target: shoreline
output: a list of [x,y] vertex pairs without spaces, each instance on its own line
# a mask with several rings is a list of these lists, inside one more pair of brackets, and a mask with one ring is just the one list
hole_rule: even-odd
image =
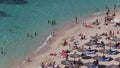
[[[64,34],[66,34],[67,29],[69,31],[69,30],[72,30],[73,28],[80,26],[82,24],[81,22],[77,24],[72,23],[75,21],[73,20],[63,26],[62,26],[56,30],[56,37],[55,38],[54,37],[51,43],[48,42],[46,41],[43,43],[43,46],[38,47],[37,52],[35,51],[35,53],[34,54],[31,54],[31,57],[30,58],[32,59],[32,61],[34,61],[34,59],[36,59],[36,57],[41,56],[41,55],[48,54],[48,52],[52,51],[53,47],[52,44],[54,44],[54,42],[56,42],[56,40],[58,41],[57,39],[61,39],[61,37],[64,38]],[[98,13],[94,13],[94,14],[83,17],[81,17],[80,18],[78,17],[79,21],[86,22],[92,19],[92,18],[95,18],[98,17],[99,18],[100,16],[104,16],[105,14],[104,12],[98,12]],[[20,66],[18,68],[20,67],[21,68],[22,65],[23,64],[17,65]],[[27,67],[23,67],[23,68],[27,68]],[[87,21],[84,20],[87,20]],[[47,38],[48,38],[50,35]],[[29,63],[28,64],[29,65]],[[99,17],[98,16],[99,16]],[[91,22],[90,22],[91,23]],[[71,29],[70,29],[71,28]],[[46,45],[45,45],[46,44]],[[25,61],[25,60],[24,60]],[[25,63],[26,64],[26,63]],[[30,64],[31,64],[31,63]],[[26,65],[25,66],[26,66]]]
[[[43,55],[44,53],[49,52],[51,49],[53,47],[51,45],[54,42],[48,43],[48,41],[44,42],[43,44],[46,43],[46,45],[38,47],[38,49],[41,49],[39,51],[37,51],[37,54],[35,50],[35,53],[30,55],[32,55],[32,58],[31,59],[32,59],[40,55]],[[63,34],[59,34],[59,33],[62,33],[64,31],[65,32],[66,30],[69,30],[69,28],[71,28],[71,27],[73,28],[76,27],[77,25],[81,25],[82,23],[79,23],[75,25],[75,24],[73,23],[74,21],[71,21],[63,26],[62,26],[60,28],[58,28],[58,30],[61,30],[57,32],[57,37],[54,38],[53,40],[60,38],[64,33]],[[91,18],[91,16],[93,17],[99,15],[99,14],[95,15],[93,14],[88,16],[80,17],[80,20],[85,20],[85,19],[88,19]],[[100,14],[101,16],[103,13]],[[23,60],[26,61],[26,60]],[[50,35],[49,35],[50,36]],[[48,38],[48,37],[47,38]],[[54,41],[55,42],[55,41]],[[21,65],[20,65],[21,66]],[[19,67],[18,67],[19,68]]]

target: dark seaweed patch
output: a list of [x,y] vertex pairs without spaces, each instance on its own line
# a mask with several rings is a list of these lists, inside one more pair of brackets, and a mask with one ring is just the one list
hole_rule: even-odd
[[0,11],[0,17],[7,17],[8,15],[6,12],[2,11]]
[[20,5],[28,3],[28,1],[24,0],[0,0],[0,4],[16,4]]

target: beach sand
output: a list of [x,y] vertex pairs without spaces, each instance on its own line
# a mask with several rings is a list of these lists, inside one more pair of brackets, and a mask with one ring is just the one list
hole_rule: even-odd
[[[29,58],[33,61],[31,62],[27,62],[25,59],[24,62],[19,63],[18,67],[16,68],[38,68],[38,66],[39,66],[41,62],[45,61],[46,62],[52,61],[56,61],[57,64],[62,68],[65,66],[60,63],[63,60],[65,60],[65,58],[60,58],[59,55],[60,51],[64,50],[69,49],[69,46],[68,45],[66,46],[61,45],[63,44],[63,39],[66,39],[67,41],[70,45],[71,47],[73,44],[69,42],[71,37],[75,36],[74,37],[77,41],[78,39],[79,46],[84,45],[84,43],[88,42],[90,40],[90,36],[95,36],[97,32],[99,34],[100,34],[104,32],[110,32],[108,31],[113,30],[115,31],[115,35],[117,35],[116,33],[116,29],[114,29],[113,24],[109,24],[108,26],[104,25],[103,25],[105,14],[105,12],[101,13],[95,14],[81,18],[78,18],[78,22],[76,25],[74,22],[74,20],[73,20],[68,24],[59,28],[59,29],[55,31],[55,35],[57,36],[53,37],[52,38],[51,42],[47,42],[47,45],[42,48],[36,53],[32,54]],[[93,28],[88,27],[84,27],[81,23],[85,23],[90,24],[94,22],[95,22],[96,19],[98,19],[101,24],[98,26],[93,26],[92,24]],[[101,62],[100,60],[100,64],[104,64],[108,65],[113,64],[117,65],[119,63],[113,60],[110,62]],[[80,33],[81,33],[85,35],[86,35],[87,40],[81,41],[79,36],[77,35]],[[118,10],[117,9],[115,18],[120,18],[120,12],[119,12],[120,10]],[[85,62],[83,63],[88,62],[92,62],[93,60],[94,59],[86,60],[81,59],[81,61]],[[51,53],[54,52],[58,55],[56,56],[49,56],[50,52]],[[117,55],[111,55],[112,56],[111,57],[115,58],[120,56]],[[104,37],[100,40],[107,42]],[[102,56],[102,53],[97,52],[98,55],[101,56]],[[110,56],[110,55],[105,54],[106,56]],[[101,29],[98,29],[98,27],[101,27]],[[109,49],[109,47],[106,47],[106,49]],[[85,66],[82,66],[82,68],[85,68]],[[80,54],[79,52],[76,53]],[[73,58],[69,58],[72,59],[73,61]],[[86,46],[85,46],[86,48],[88,47]],[[74,52],[73,50],[72,54]],[[119,34],[118,37],[120,36]],[[95,55],[90,55],[93,56]],[[119,49],[118,51],[120,51]]]

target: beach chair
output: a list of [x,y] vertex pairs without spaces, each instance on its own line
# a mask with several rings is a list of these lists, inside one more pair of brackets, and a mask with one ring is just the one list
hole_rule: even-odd
[[97,52],[94,50],[88,50],[82,53],[86,55],[91,54],[95,54]]
[[111,59],[111,57],[102,57],[98,60],[103,61],[110,61]]
[[116,51],[108,51],[107,54],[112,55],[117,55],[119,53]]
[[99,68],[96,66],[88,66],[90,67],[86,67],[89,68]]

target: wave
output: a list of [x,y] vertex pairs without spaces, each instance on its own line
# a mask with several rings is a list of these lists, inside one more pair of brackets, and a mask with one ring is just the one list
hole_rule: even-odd
[[103,14],[99,12],[94,14],[92,15],[98,15]]
[[46,45],[47,45],[47,41],[48,42],[51,37],[52,39],[52,35],[50,34],[46,39],[44,43],[40,46],[39,46],[35,52],[36,53],[37,52]]

